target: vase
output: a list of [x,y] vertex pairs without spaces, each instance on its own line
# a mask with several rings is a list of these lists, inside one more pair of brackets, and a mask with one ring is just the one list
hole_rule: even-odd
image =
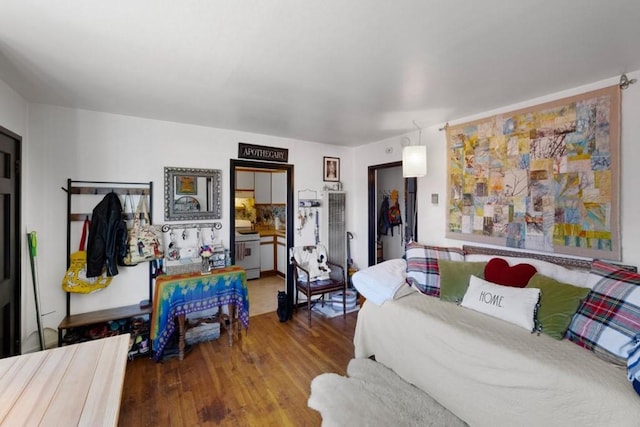
[[201,274],[208,274],[210,271],[210,257],[201,257]]

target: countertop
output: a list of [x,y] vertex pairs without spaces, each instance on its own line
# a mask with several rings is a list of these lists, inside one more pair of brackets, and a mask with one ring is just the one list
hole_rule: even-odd
[[271,226],[272,227],[266,226],[256,226],[254,230],[258,231],[261,237],[272,236],[286,237],[286,230],[282,229],[277,230]]

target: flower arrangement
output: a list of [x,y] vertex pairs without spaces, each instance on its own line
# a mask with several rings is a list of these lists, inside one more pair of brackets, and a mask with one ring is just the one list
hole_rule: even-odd
[[208,245],[204,245],[200,247],[200,249],[199,253],[201,257],[206,258],[207,258],[212,256],[213,252],[212,248]]
[[208,245],[204,245],[200,247],[199,253],[201,257],[201,274],[209,274],[211,267],[210,262],[210,257],[212,256],[213,252],[212,248]]

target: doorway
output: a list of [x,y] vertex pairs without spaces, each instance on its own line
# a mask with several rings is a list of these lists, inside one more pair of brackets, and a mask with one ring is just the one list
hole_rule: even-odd
[[[287,177],[283,181],[278,180],[278,186],[285,186],[286,195],[285,212],[283,224],[285,232],[285,239],[286,245],[276,258],[281,265],[284,272],[285,289],[290,303],[293,304],[293,281],[291,267],[286,259],[289,248],[294,245],[293,195],[294,182],[293,178],[294,166],[290,164],[244,160],[230,159],[230,193],[232,197],[230,205],[230,250],[232,262],[236,262],[236,237],[236,207],[235,200],[236,190],[243,190],[245,185],[241,182],[245,177],[236,172],[251,170],[263,177],[265,172],[276,172]],[[273,287],[274,278],[265,278],[263,284]],[[265,296],[273,302],[277,301],[276,294]],[[264,184],[264,179],[258,179],[256,188]],[[256,280],[251,280],[248,285],[252,286]],[[254,198],[254,203],[260,200]],[[262,282],[263,278],[257,279]],[[285,259],[280,260],[283,256]]]
[[20,300],[21,296],[20,287],[21,282],[20,259],[21,248],[20,241],[20,203],[21,137],[0,126],[0,225],[0,332],[1,358],[17,355],[21,353]]
[[[387,259],[399,258],[403,255],[406,242],[417,239],[416,211],[417,189],[417,178],[402,178],[402,161],[370,166],[368,170],[368,265],[372,266]],[[380,218],[382,214],[381,209],[383,202],[394,203],[392,198],[394,190],[398,192],[397,198],[402,218],[402,226],[389,228],[387,223],[383,228],[389,230],[381,230]],[[385,245],[393,245],[385,250]],[[385,201],[384,197],[390,199]]]

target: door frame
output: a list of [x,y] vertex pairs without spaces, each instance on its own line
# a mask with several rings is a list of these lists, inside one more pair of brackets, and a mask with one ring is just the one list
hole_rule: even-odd
[[8,254],[11,259],[9,267],[15,272],[15,278],[12,303],[13,307],[13,341],[9,355],[17,355],[21,354],[21,350],[22,336],[21,332],[22,321],[21,317],[22,311],[22,293],[21,254],[22,254],[20,233],[21,227],[21,170],[22,166],[21,159],[21,149],[22,137],[6,128],[0,126],[0,133],[14,141],[14,163],[8,167],[14,167],[14,195],[13,205],[14,225],[10,230],[6,230],[12,235],[9,238],[14,240],[15,250],[15,254]]
[[[294,165],[283,163],[267,162],[236,159],[230,159],[230,205],[229,209],[230,217],[230,234],[229,238],[230,244],[230,252],[232,263],[235,263],[235,205],[234,200],[236,181],[236,167],[242,167],[254,169],[282,170],[286,171],[286,184],[287,188],[286,205],[286,254],[290,248],[294,246],[294,209],[293,205],[294,171]],[[286,285],[287,297],[291,306],[293,306],[293,296],[294,292],[293,273],[291,264],[287,261]]]
[[[376,265],[376,260],[377,222],[378,218],[376,202],[377,188],[377,183],[376,176],[378,170],[396,167],[402,167],[402,161],[396,161],[382,164],[369,166],[367,178],[368,180],[368,266]],[[410,204],[414,205],[417,200],[417,178],[404,178],[405,188],[405,196],[412,192],[413,202],[409,200],[409,197],[405,197],[405,224],[404,223],[405,230],[411,231],[411,239],[417,240],[417,224],[414,224],[416,216],[413,214],[409,216],[408,212],[414,212],[416,206],[409,206]],[[409,236],[405,233],[406,238]]]

